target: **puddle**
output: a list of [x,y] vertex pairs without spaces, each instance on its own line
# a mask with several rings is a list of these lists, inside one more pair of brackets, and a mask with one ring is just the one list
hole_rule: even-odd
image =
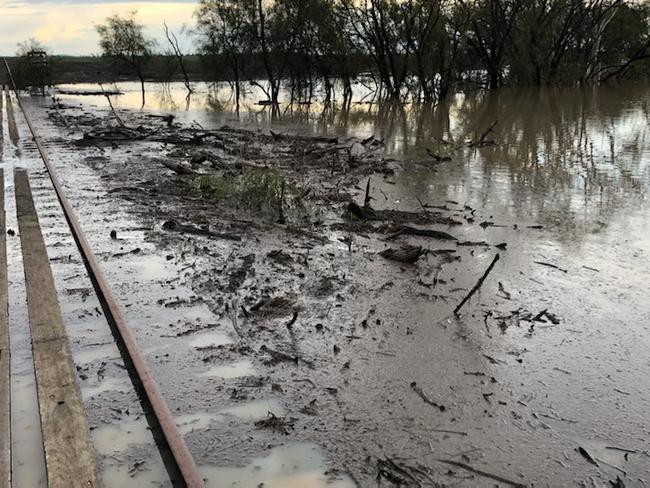
[[135,259],[123,262],[120,266],[127,268],[129,273],[135,275],[140,282],[147,281],[160,281],[169,279],[171,275],[170,271],[167,267],[165,260],[155,255],[141,256],[137,255]]
[[146,419],[143,417],[136,420],[129,421],[118,424],[110,425],[104,425],[92,430],[91,433],[96,450],[105,455],[123,452],[135,445],[149,444],[153,442],[151,433]]
[[230,344],[233,342],[225,333],[212,331],[194,336],[192,340],[189,343],[190,346],[194,348],[198,348]]
[[104,467],[102,473],[102,478],[103,482],[106,487],[158,487],[167,486],[169,482],[164,466],[160,463],[156,463],[154,466],[148,466],[141,471],[134,470],[134,468],[124,464],[112,464]]
[[326,468],[324,453],[314,444],[295,444],[293,445],[276,447],[265,457],[256,458],[248,465],[244,467],[220,467],[204,466],[200,469],[207,479],[206,486],[213,487],[260,488],[353,488],[357,485],[348,477],[330,480],[325,474]]
[[225,416],[232,416],[242,420],[258,420],[266,417],[270,411],[279,416],[284,415],[285,411],[280,402],[275,399],[265,399],[227,408],[219,411],[215,414],[204,412],[200,412],[176,417],[176,422],[180,431],[184,434],[208,428],[211,422],[218,422],[223,421]]
[[34,487],[45,486],[45,472],[34,468],[37,462],[44,462],[42,447],[42,441],[35,386],[33,377],[13,374],[12,379],[12,430],[21,432],[19,436],[13,435],[12,442],[13,486],[20,487]]
[[129,231],[118,231],[117,236],[118,242],[123,241],[133,240],[140,241],[144,241],[147,231],[141,230],[133,230]]
[[199,375],[202,377],[216,377],[226,379],[236,378],[255,374],[255,370],[251,362],[247,360],[219,366],[214,366],[207,371]]
[[231,415],[243,419],[259,419],[267,416],[268,412],[272,412],[276,415],[280,416],[285,414],[285,411],[280,402],[275,399],[268,399],[251,402],[246,404],[228,408],[220,411],[220,414],[227,415]]

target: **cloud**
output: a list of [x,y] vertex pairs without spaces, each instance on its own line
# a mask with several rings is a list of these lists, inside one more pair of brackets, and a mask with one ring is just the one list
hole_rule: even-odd
[[[8,7],[10,8],[19,7],[26,4],[49,4],[53,5],[72,4],[86,4],[90,5],[101,4],[110,4],[131,3],[135,3],[131,0],[105,0],[101,2],[90,0],[59,0],[55,1],[49,0],[25,0],[21,1],[11,0],[0,0],[0,8]],[[188,3],[193,4],[197,3],[196,0],[145,0],[136,3],[156,3],[160,4],[165,3]]]
[[[121,14],[137,10],[139,21],[144,24],[147,35],[156,39],[161,47],[166,43],[161,26],[165,20],[172,30],[179,32],[183,26],[192,24],[196,2],[187,0],[163,1],[142,1],[138,2],[113,0],[98,2],[75,0],[60,2],[48,2],[44,0],[7,1],[0,0],[0,55],[10,55],[15,54],[17,43],[34,36],[56,54],[86,55],[99,53],[98,38],[94,26],[103,22],[106,17],[116,13]],[[191,47],[191,40],[187,34],[181,37],[186,49]]]

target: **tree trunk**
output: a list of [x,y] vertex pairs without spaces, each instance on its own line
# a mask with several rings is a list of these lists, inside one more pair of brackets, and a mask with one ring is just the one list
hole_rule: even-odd
[[145,82],[144,77],[141,72],[138,72],[138,77],[140,81],[141,85],[142,103],[142,108],[144,108],[146,102],[145,97]]

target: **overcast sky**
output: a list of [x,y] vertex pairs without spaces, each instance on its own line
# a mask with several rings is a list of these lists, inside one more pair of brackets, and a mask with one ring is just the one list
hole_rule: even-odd
[[[145,25],[147,34],[155,38],[162,44],[164,37],[162,30],[162,24],[165,20],[172,30],[179,31],[183,25],[191,26],[193,13],[197,2],[193,0],[173,0],[143,1],[105,0],[101,2],[78,0],[51,1],[47,0],[0,0],[0,55],[13,55],[16,51],[18,42],[34,37],[46,45],[53,54],[69,54],[76,55],[99,54],[98,38],[94,26],[102,22],[106,17],[115,13],[124,14],[137,9],[139,21]],[[192,46],[186,35],[184,42],[187,49]]]

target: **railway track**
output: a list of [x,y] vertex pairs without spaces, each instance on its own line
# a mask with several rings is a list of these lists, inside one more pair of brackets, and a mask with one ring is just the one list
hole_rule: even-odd
[[[0,450],[0,486],[11,486],[11,387],[9,361],[10,343],[7,308],[7,280],[4,178],[14,178],[18,223],[21,241],[30,327],[48,487],[93,487],[102,486],[72,358],[41,227],[33,200],[29,174],[24,170],[16,169],[11,176],[0,172]],[[65,194],[61,183],[18,95],[9,65],[3,60],[10,87],[5,93],[9,139],[18,153],[19,139],[10,89],[14,91],[16,100],[44,166],[105,316],[139,399],[173,486],[202,487],[204,481],[162,396],[112,290]],[[8,151],[0,129],[0,159]]]

